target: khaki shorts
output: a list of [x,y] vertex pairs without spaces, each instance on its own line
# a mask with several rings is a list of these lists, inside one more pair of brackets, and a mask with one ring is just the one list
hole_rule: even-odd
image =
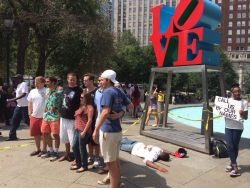
[[99,137],[101,153],[104,159],[104,163],[116,161],[119,158],[120,144],[122,137],[122,132],[109,133],[100,131],[99,133],[100,133]]

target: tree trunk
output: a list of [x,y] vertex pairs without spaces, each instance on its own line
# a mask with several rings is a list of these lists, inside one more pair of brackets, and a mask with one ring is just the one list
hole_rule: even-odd
[[19,23],[17,26],[17,33],[19,41],[17,56],[17,66],[16,73],[19,74],[24,74],[25,61],[26,51],[28,45],[29,27],[27,24],[23,23]]
[[36,76],[44,76],[45,74],[45,70],[46,58],[46,54],[47,44],[48,44],[46,39],[42,37],[40,39],[40,36],[38,40],[39,42],[39,62],[38,67],[36,72]]

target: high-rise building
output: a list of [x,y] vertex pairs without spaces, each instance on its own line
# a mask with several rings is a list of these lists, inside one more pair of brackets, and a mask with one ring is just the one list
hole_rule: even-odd
[[212,0],[216,3],[221,6],[222,12],[221,27],[218,29],[221,33],[221,46],[226,52],[233,66],[237,72],[239,76],[239,82],[240,86],[244,89],[244,79],[247,73],[250,72],[250,0]]
[[112,1],[110,0],[100,0],[101,6],[101,11],[106,20],[111,24],[109,25],[110,31],[113,27],[112,25],[113,23],[112,18],[113,20],[112,7]]
[[221,26],[220,30],[222,34],[222,39],[221,44],[223,48],[227,51],[250,51],[250,1],[248,0],[216,0],[215,2],[219,5],[221,6],[222,12]]
[[131,32],[139,42],[141,46],[143,46],[148,45],[149,41],[149,37],[152,31],[152,15],[150,11],[151,8],[159,4],[163,3],[168,5],[171,7],[175,7],[180,0],[114,0],[112,1],[113,9],[113,22],[112,26],[113,26],[112,30],[117,38],[122,32],[123,32],[127,30],[131,31]]

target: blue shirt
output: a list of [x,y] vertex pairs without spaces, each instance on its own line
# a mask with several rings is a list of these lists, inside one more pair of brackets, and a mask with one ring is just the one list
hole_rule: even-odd
[[[122,107],[125,105],[126,106],[130,104],[130,102],[124,93],[120,90],[114,87],[109,87],[103,91],[101,101],[101,108],[106,107],[110,108],[110,113],[114,112],[118,113],[122,111]],[[121,128],[120,119],[112,120],[110,118],[106,118],[101,127],[101,130],[104,132],[119,132],[122,130]]]
[[99,119],[101,111],[101,105],[102,91],[101,89],[97,89],[95,93],[94,103],[95,103],[97,109],[98,115],[97,114],[97,119]]

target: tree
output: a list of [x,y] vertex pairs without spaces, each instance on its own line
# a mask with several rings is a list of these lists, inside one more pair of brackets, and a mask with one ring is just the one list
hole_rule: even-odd
[[[202,90],[201,73],[189,73],[187,74],[183,73],[181,74],[174,74],[173,77],[172,86],[172,90],[173,92],[177,90],[179,91],[183,91],[197,93],[195,92]],[[225,87],[226,89],[230,89],[232,84],[236,82],[237,80],[237,75],[232,66],[232,65],[226,55],[222,49],[217,49],[220,54],[220,63],[222,67],[223,75],[224,73]],[[208,76],[208,81],[209,95],[211,96],[220,95],[219,75],[218,73],[209,73]]]
[[132,83],[137,83],[148,82],[148,80],[150,73],[151,68],[154,64],[155,63],[155,59],[153,53],[153,49],[151,45],[150,45],[146,47],[140,47],[140,45],[129,31],[127,31],[122,34],[117,43],[114,54],[110,63],[112,68],[117,71],[118,78],[120,81]]
[[[19,41],[17,53],[17,66],[16,73],[19,74],[24,74],[25,60],[26,50],[28,45],[29,27],[29,23],[23,20],[22,17],[24,15],[20,15],[21,12],[19,10],[18,4],[15,3],[18,1],[8,0],[9,5],[6,5],[6,9],[9,10],[11,9],[11,11],[15,17],[15,22],[14,27],[16,27],[16,33]],[[20,1],[23,6],[26,7],[24,2]]]
[[250,74],[248,71],[245,77],[244,83],[245,93],[249,94],[250,92]]
[[[225,87],[226,90],[230,90],[232,84],[236,83],[238,78],[237,74],[233,68],[231,63],[222,49],[219,48],[218,51],[220,54],[220,64],[221,64],[224,77]],[[219,81],[219,77],[218,73],[212,73],[208,75],[208,81],[209,91],[209,95],[213,96],[221,94],[220,89]]]
[[[60,55],[64,57],[64,54],[71,56],[66,58],[66,59],[70,60],[70,57],[75,60],[72,67],[72,61],[66,61],[69,66],[63,67],[66,72],[74,67],[78,71],[84,64],[84,68],[88,67],[91,71],[96,70],[96,67],[104,67],[103,60],[105,63],[112,52],[113,41],[111,33],[107,30],[109,25],[104,18],[100,9],[101,5],[99,0],[66,1],[54,0],[44,0],[40,1],[36,0],[20,0],[16,1],[12,0],[8,0],[6,4],[8,8],[14,14],[18,45],[17,62],[17,73],[24,74],[24,67],[27,67],[33,70],[33,66],[37,68],[36,75],[44,75],[47,68],[55,68],[54,73],[61,72],[61,70],[55,70],[63,65],[56,58]],[[27,51],[34,58],[26,57]],[[82,56],[80,57],[74,58],[75,54]],[[79,51],[72,51],[72,45],[74,49]],[[70,44],[73,40],[74,44]]]

